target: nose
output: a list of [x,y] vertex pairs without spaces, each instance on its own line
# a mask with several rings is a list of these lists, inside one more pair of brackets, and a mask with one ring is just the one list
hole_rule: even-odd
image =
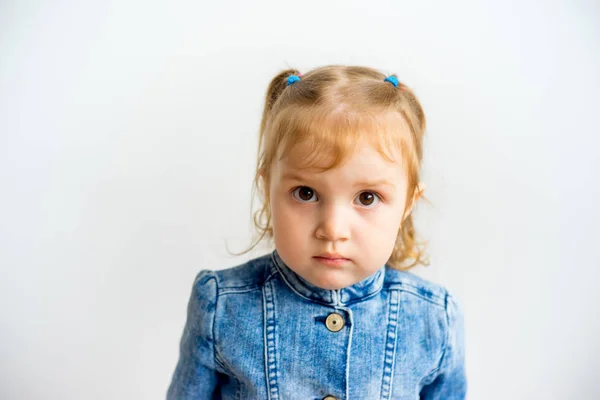
[[350,216],[348,215],[344,206],[337,204],[327,204],[322,206],[319,216],[319,222],[315,231],[315,236],[319,239],[331,241],[344,241],[350,239]]

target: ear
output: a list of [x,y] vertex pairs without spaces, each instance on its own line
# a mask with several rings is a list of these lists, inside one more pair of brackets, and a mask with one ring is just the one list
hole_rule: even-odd
[[413,197],[411,201],[410,206],[405,214],[405,220],[411,214],[414,207],[414,206],[418,200],[423,194],[425,190],[426,186],[423,182],[421,182],[416,185]]

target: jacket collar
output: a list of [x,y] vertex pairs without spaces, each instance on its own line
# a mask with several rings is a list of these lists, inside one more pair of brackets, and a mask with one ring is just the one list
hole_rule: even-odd
[[280,273],[286,284],[295,292],[301,296],[313,300],[330,305],[342,305],[355,302],[372,296],[380,291],[383,286],[385,275],[385,264],[372,275],[359,282],[345,288],[334,290],[320,288],[310,283],[298,275],[285,264],[275,249],[271,254],[273,262],[271,267],[272,273]]

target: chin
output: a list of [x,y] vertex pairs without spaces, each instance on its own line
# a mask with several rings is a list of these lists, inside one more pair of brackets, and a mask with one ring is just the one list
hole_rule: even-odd
[[351,285],[320,285],[319,287],[322,289],[331,290],[335,290],[342,289]]
[[322,289],[331,290],[335,290],[342,289],[348,286],[349,285],[333,284],[329,284],[316,283],[315,286],[317,286],[321,288]]
[[319,279],[313,284],[323,289],[330,290],[336,290],[345,288],[352,285],[353,281],[346,279],[337,279],[333,276],[332,279]]

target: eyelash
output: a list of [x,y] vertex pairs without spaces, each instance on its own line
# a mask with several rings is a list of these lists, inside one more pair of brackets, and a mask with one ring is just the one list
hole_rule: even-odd
[[[313,193],[313,197],[317,196],[316,195],[316,191],[313,189],[307,186],[297,186],[291,190],[292,197],[297,201],[301,203],[311,203],[315,201],[305,201],[297,198],[295,194],[299,189],[306,188],[310,189]],[[377,202],[372,205],[360,205],[363,207],[369,209],[373,208],[379,204],[379,202],[383,202],[383,197],[378,193],[374,191],[361,191],[357,197],[364,193],[370,193],[374,195],[377,199]]]

